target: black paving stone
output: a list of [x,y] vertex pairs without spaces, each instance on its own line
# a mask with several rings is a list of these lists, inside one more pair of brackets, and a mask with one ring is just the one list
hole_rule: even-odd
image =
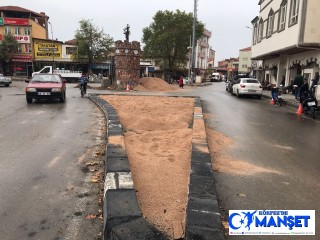
[[199,175],[203,176],[212,177],[213,175],[211,163],[203,162],[201,162],[191,161],[191,175]]
[[136,193],[134,189],[122,189],[120,190],[109,190],[106,192],[104,205],[106,210],[105,214],[105,218],[108,222],[108,220],[113,218],[128,217],[140,217],[141,213],[139,207],[136,196]]
[[127,157],[127,154],[125,149],[121,147],[109,147],[109,146],[108,144],[107,151],[107,155],[106,153],[107,158],[116,158],[114,157],[120,158]]
[[188,201],[188,205],[187,209],[190,210],[197,210],[210,213],[218,213],[219,215],[219,207],[218,202],[216,199],[210,198],[203,198],[193,197],[189,197]]
[[193,197],[206,198],[206,197],[210,198],[217,199],[217,196],[215,188],[215,182],[213,178],[211,177],[202,176],[198,175],[190,175],[189,192],[189,197]]
[[119,158],[115,158],[107,157],[106,160],[106,173],[111,172],[130,172],[130,168],[129,161],[127,157]]
[[201,228],[187,227],[186,229],[185,240],[225,240],[225,237],[223,231],[219,230],[210,230]]
[[197,210],[187,209],[186,226],[190,227],[194,227],[212,230],[222,230],[221,218],[218,214],[210,212],[204,212]]
[[191,157],[191,161],[198,162],[203,162],[212,164],[211,163],[211,157],[209,153],[207,153],[201,152],[196,150],[194,146],[193,148]]
[[145,219],[141,217],[141,218],[136,219],[114,227],[111,231],[110,236],[106,239],[117,240],[168,240],[170,239],[154,227]]

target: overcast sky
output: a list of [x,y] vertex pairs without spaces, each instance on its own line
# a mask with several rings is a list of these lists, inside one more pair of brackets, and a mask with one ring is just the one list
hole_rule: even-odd
[[[128,23],[131,27],[130,41],[141,41],[142,37],[142,29],[150,25],[152,18],[158,10],[167,10],[174,11],[177,9],[188,12],[193,12],[194,0],[72,0],[55,0],[51,1],[37,0],[1,0],[1,6],[19,6],[37,12],[45,12],[53,26],[53,32],[54,38],[64,42],[73,38],[75,32],[79,27],[79,21],[82,19],[92,19],[95,25],[101,28],[115,40],[125,40],[123,30]],[[245,27],[251,25],[251,20],[259,14],[258,0],[198,0],[198,20],[204,23],[207,29],[212,32],[212,36],[210,44],[216,52],[216,57],[215,66],[221,60],[231,57],[238,57],[240,49],[251,46],[251,29]]]

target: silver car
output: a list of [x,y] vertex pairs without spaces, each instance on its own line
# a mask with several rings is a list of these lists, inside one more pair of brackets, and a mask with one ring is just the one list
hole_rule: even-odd
[[11,77],[4,76],[0,75],[0,85],[5,85],[3,86],[8,87],[11,83],[12,85],[12,82]]

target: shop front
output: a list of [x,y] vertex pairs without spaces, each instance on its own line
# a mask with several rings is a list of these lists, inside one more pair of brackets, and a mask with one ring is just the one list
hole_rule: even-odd
[[33,68],[33,63],[32,65],[33,57],[30,55],[13,55],[12,59],[12,75],[15,76],[26,77],[30,77],[32,76]]

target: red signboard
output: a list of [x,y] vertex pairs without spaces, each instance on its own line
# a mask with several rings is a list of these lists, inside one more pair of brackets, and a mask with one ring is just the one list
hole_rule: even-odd
[[4,18],[4,25],[21,25],[28,26],[29,24],[29,19],[19,18]]
[[15,55],[12,57],[12,61],[15,62],[32,62],[33,57],[29,55]]

